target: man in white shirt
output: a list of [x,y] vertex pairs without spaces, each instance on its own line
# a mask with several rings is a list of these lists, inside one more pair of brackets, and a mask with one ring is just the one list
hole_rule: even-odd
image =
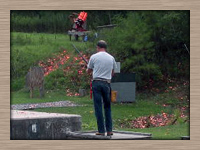
[[[97,121],[98,131],[95,135],[105,135],[105,132],[107,132],[107,136],[109,136],[113,135],[112,128],[111,106],[111,92],[110,83],[111,79],[114,74],[114,69],[118,67],[117,66],[114,57],[110,55],[110,54],[106,52],[107,47],[107,43],[105,41],[101,40],[97,43],[97,53],[91,56],[87,68],[88,66],[87,71],[88,73],[92,73],[93,79],[92,85],[95,114]],[[102,101],[104,105],[105,121],[105,125],[104,122],[104,118],[102,108]]]

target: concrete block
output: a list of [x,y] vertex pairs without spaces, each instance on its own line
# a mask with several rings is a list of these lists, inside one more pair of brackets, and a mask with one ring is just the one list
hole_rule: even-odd
[[117,96],[116,101],[119,102],[135,102],[135,91],[136,83],[134,82],[113,82],[115,83],[111,83],[111,89],[115,91],[117,91]]
[[111,81],[111,88],[113,91],[117,91],[117,95],[116,102],[135,102],[136,86],[135,77],[135,73],[116,73],[113,77]]
[[12,140],[59,140],[66,139],[66,133],[70,131],[80,131],[81,129],[81,116],[79,115],[64,114],[52,113],[35,112],[31,111],[25,111],[11,110],[11,119],[10,128],[11,130],[10,135]]

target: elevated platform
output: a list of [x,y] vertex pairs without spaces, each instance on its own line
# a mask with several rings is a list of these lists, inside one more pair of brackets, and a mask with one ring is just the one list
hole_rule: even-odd
[[75,36],[75,35],[82,36],[86,35],[87,34],[91,32],[89,31],[81,31],[69,30],[68,33],[68,35]]
[[77,140],[148,140],[152,138],[152,134],[148,133],[129,132],[125,131],[114,131],[113,134],[114,132],[113,136],[103,136],[95,135],[96,131],[89,131],[87,132],[67,132],[66,137],[68,138],[66,139]]
[[78,41],[78,38],[81,37],[82,37],[82,41],[84,41],[84,37],[90,33],[90,31],[81,31],[69,30],[68,33],[70,41],[72,40],[72,36],[74,36],[76,41]]

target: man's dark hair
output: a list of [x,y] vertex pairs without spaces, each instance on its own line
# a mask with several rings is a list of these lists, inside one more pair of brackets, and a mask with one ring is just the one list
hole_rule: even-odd
[[101,40],[99,41],[98,41],[97,45],[98,47],[107,49],[107,43],[105,41]]

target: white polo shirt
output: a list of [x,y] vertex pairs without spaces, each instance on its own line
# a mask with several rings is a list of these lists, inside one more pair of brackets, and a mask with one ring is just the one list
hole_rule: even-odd
[[113,69],[116,69],[117,67],[116,61],[115,61],[114,57],[109,54],[110,53],[104,52],[97,52],[97,53],[92,55],[90,58],[89,62],[87,66],[89,69],[93,69],[93,79],[97,78],[110,79],[112,78],[111,74]]

